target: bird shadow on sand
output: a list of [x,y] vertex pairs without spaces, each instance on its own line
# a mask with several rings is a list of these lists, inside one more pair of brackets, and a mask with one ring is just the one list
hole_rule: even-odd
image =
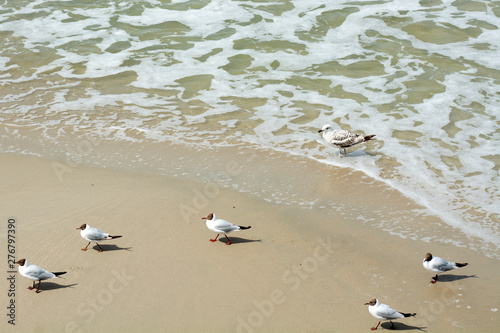
[[469,278],[479,278],[478,276],[474,275],[462,275],[446,274],[438,275],[438,279],[437,283],[442,282],[449,282],[461,280]]
[[[117,251],[121,250],[126,251],[131,251],[132,247],[120,247],[116,245],[112,244],[103,244],[105,245],[100,244],[103,250],[102,252],[111,251]],[[99,251],[99,247],[96,245],[92,247],[94,250]]]
[[68,288],[72,288],[77,285],[79,284],[75,283],[67,285],[62,285],[57,283],[49,282],[42,282],[41,286],[40,287],[40,292],[52,290],[63,289]]
[[[263,240],[255,240],[247,239],[236,237],[230,237],[231,243],[231,245],[235,244],[252,243],[256,242],[260,242]],[[221,237],[223,238],[219,238],[218,241],[221,242],[226,243],[227,241],[225,237]]]
[[398,322],[394,322],[394,327],[393,329],[390,322],[385,322],[379,325],[385,329],[388,329],[393,331],[400,330],[416,330],[424,332],[428,332],[425,329],[428,327],[419,327],[415,326],[407,325],[403,323]]

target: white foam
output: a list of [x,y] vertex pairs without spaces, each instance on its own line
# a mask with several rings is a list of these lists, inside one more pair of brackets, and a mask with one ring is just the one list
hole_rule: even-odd
[[[281,3],[211,1],[197,9],[190,9],[180,0],[166,4],[149,0],[140,15],[127,13],[132,3],[70,7],[69,2],[59,8],[55,2],[36,0],[21,8],[10,8],[0,15],[0,31],[13,31],[12,48],[40,54],[42,58],[53,57],[47,49],[55,51],[57,56],[30,70],[8,52],[0,52],[1,83],[31,85],[27,90],[2,96],[2,114],[14,115],[5,121],[44,129],[60,126],[94,128],[96,133],[105,136],[113,135],[116,140],[138,140],[128,134],[130,128],[152,140],[196,143],[202,147],[250,142],[259,147],[312,158],[319,162],[358,170],[400,191],[469,236],[481,239],[484,243],[470,246],[500,249],[498,225],[500,184],[497,164],[489,156],[498,156],[500,139],[497,89],[500,43],[497,37],[500,20],[487,5],[485,11],[460,11],[451,1],[436,3],[430,9],[417,0],[402,2],[341,3],[333,1],[289,1],[294,5],[277,15],[265,7]],[[377,136],[373,142],[353,149],[348,159],[334,157],[335,149],[323,145],[317,131],[324,123]],[[440,44],[425,41],[402,30],[406,24],[429,21],[442,28],[480,29],[480,33],[457,42]],[[343,69],[367,61],[378,63],[383,73],[358,77]],[[414,84],[422,81],[445,87],[425,100],[415,100]],[[249,120],[259,125],[249,126],[230,113],[247,108],[241,99],[257,99],[266,101],[252,108]],[[186,91],[181,80],[198,75],[212,77],[210,85],[193,92]],[[357,6],[339,27],[332,28],[324,24],[328,14]],[[176,21],[188,28],[145,36],[153,25]],[[246,56],[250,64],[235,74],[224,69],[235,56]],[[115,75],[113,93],[102,93],[97,85],[88,85],[98,79],[102,80]],[[67,112],[68,118],[59,123],[31,115],[33,109],[53,117]],[[137,77],[133,82],[116,80],[122,72],[134,71]],[[189,116],[182,112],[187,108],[203,103],[208,107]],[[206,37],[225,29],[233,29],[226,37],[213,41]],[[409,231],[381,226],[404,237],[416,237]],[[124,49],[113,53],[105,51],[117,42],[126,42]],[[266,43],[288,42],[287,46],[277,49],[266,49]],[[310,198],[289,198],[289,202],[311,205]],[[450,122],[456,110],[472,116]],[[321,86],[309,88],[306,79],[323,80]],[[94,113],[92,119],[77,121],[82,112]],[[339,62],[338,72],[323,64]],[[379,49],[384,42],[393,43],[393,48]],[[40,95],[29,105],[18,103]],[[275,199],[287,203],[286,192]],[[434,242],[424,231],[418,237]],[[453,135],[447,134],[447,126],[455,126]],[[234,48],[242,41],[247,41],[249,46]],[[169,116],[150,124],[160,114]],[[200,138],[189,135],[196,127]],[[130,86],[137,88],[137,92],[129,93]],[[97,108],[110,113],[98,114]],[[335,88],[346,93],[334,94]],[[127,92],[120,93],[120,83]]]

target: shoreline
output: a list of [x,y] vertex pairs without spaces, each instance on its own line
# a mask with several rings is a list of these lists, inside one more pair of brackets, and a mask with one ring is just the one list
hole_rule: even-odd
[[[129,171],[76,166],[62,182],[58,181],[52,166],[55,161],[32,157],[2,154],[2,188],[7,189],[1,199],[8,211],[2,219],[14,216],[17,222],[16,259],[24,258],[47,269],[69,271],[63,277],[42,282],[42,293],[36,295],[25,288],[32,282],[16,274],[17,330],[100,332],[137,331],[236,332],[366,331],[378,322],[363,304],[374,297],[400,311],[418,313],[417,317],[395,321],[396,328],[445,332],[467,331],[490,332],[496,331],[500,316],[497,311],[500,296],[490,291],[500,284],[498,262],[468,248],[401,238],[373,225],[378,213],[369,214],[371,209],[395,208],[393,214],[407,214],[408,200],[363,178],[359,173],[332,169],[328,174],[336,179],[337,189],[322,188],[316,178],[289,180],[300,188],[300,184],[311,182],[318,194],[331,193],[339,208],[310,209],[299,204],[281,205],[237,191],[220,178],[218,187],[183,179]],[[210,212],[237,224],[252,225],[251,229],[231,234],[232,245],[208,241],[213,235],[200,219]],[[432,273],[423,269],[421,262],[426,252],[452,260],[469,262],[469,266],[443,275],[447,280],[432,286],[429,282]],[[80,250],[86,243],[75,229],[84,222],[111,233],[122,234],[122,238],[102,243],[105,252],[98,253],[93,243],[85,253]],[[287,170],[276,178],[270,169],[266,182],[285,185]],[[349,206],[364,203],[364,222],[352,218],[359,211]],[[207,201],[194,206],[193,193],[205,193]],[[222,163],[230,175],[238,177],[236,164]],[[183,205],[194,207],[189,216],[183,215]],[[361,188],[345,198],[346,189]],[[231,161],[239,154],[236,150],[225,159]],[[44,307],[51,307],[53,315],[48,317]],[[439,221],[429,218],[428,222],[440,226]],[[270,167],[279,169],[279,164],[270,163]]]
[[[19,132],[16,138],[4,137],[4,148],[17,147],[16,153],[28,153],[52,160],[53,175],[61,182],[77,173],[80,167],[92,167],[137,172],[188,180],[207,184],[201,192],[191,194],[206,203],[221,188],[232,189],[269,202],[281,205],[296,205],[311,209],[333,209],[342,214],[351,213],[350,218],[407,239],[422,239],[428,242],[451,243],[459,247],[468,247],[493,258],[500,259],[500,245],[496,240],[496,233],[484,234],[491,226],[477,229],[473,223],[456,225],[448,219],[444,220],[429,208],[409,197],[383,180],[378,180],[360,171],[325,163],[303,156],[294,155],[270,149],[256,149],[253,145],[244,146],[240,145],[225,147],[214,146],[208,149],[182,144],[159,142],[143,138],[140,132],[136,133],[138,142],[123,142],[93,136],[86,128],[75,132],[65,132],[65,136],[60,136],[36,140],[37,135],[44,135],[40,130]],[[382,201],[359,193],[368,187],[375,187],[386,200]],[[324,158],[337,159],[332,150]],[[193,211],[194,202],[188,210]]]

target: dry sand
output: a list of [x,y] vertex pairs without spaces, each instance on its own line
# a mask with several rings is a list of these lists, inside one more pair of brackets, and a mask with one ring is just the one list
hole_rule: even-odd
[[[68,271],[61,278],[43,281],[39,295],[27,289],[31,281],[17,274],[15,281],[15,326],[9,325],[4,314],[0,327],[2,332],[366,332],[379,321],[370,315],[364,303],[374,297],[400,311],[418,313],[417,317],[395,321],[397,329],[430,332],[498,332],[500,313],[492,309],[500,308],[500,272],[498,262],[469,249],[402,238],[326,209],[313,210],[267,203],[238,192],[180,179],[123,171],[73,166],[61,182],[53,168],[58,162],[23,156],[0,155],[1,215],[4,277],[7,270],[6,230],[9,217],[16,220],[16,259],[26,258],[32,263],[53,271]],[[328,188],[318,176],[307,181],[322,195],[330,194],[340,204],[367,204],[367,210],[386,205],[389,199],[396,207],[412,205],[408,200],[380,184],[366,186],[345,198],[340,194],[357,185],[363,174],[311,166],[336,181],[336,189]],[[232,245],[226,246],[223,241],[209,242],[214,235],[206,228],[201,218],[211,212],[236,224],[251,225],[252,229],[231,234]],[[426,252],[469,263],[467,267],[442,275],[443,280],[434,285],[429,284],[432,273],[423,269],[421,262]],[[105,251],[100,254],[93,243],[86,252],[80,251],[87,243],[75,229],[84,223],[124,237],[101,243]],[[8,313],[8,284],[2,283],[1,296],[4,312]],[[384,322],[379,330],[387,329],[390,325]]]

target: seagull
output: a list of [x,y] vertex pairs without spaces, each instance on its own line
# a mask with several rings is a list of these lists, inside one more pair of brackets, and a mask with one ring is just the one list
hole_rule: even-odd
[[[388,305],[380,303],[378,299],[374,298],[369,302],[364,304],[369,306],[369,311],[371,315],[378,319],[389,320],[391,323],[391,328],[394,329],[394,325],[391,320],[396,319],[413,316],[417,313],[406,313],[398,312]],[[376,330],[380,324],[380,320],[376,327],[372,327],[371,330]]]
[[235,231],[250,229],[251,226],[246,227],[233,224],[225,220],[216,218],[215,214],[211,213],[206,217],[201,218],[207,220],[206,225],[208,229],[217,233],[216,239],[210,239],[210,241],[215,242],[217,239],[220,233],[223,233],[227,240],[226,245],[230,245],[231,242],[226,234]]
[[[440,273],[458,268],[463,267],[468,265],[468,263],[461,263],[449,262],[439,257],[432,256],[432,253],[427,253],[423,261],[423,266],[428,270]],[[431,283],[436,283],[438,279],[438,273],[436,276],[432,278]]]
[[40,267],[35,265],[30,265],[26,259],[21,259],[14,264],[19,264],[19,273],[23,276],[29,279],[33,280],[33,286],[28,287],[29,291],[35,289],[35,282],[38,281],[38,285],[36,290],[36,294],[40,292],[39,288],[42,280],[45,280],[51,278],[56,278],[60,275],[67,273],[65,272],[51,272],[47,271]]
[[89,242],[85,248],[82,248],[82,251],[86,251],[91,242],[95,242],[100,249],[99,252],[102,252],[103,250],[99,244],[96,242],[100,241],[113,239],[123,237],[121,236],[112,236],[98,229],[90,227],[88,224],[83,224],[76,230],[81,230],[80,233],[82,238],[83,238]]
[[322,134],[324,140],[330,144],[339,148],[341,155],[342,153],[342,148],[346,156],[346,148],[347,148],[362,142],[368,141],[376,135],[370,135],[364,136],[360,134],[353,133],[345,130],[334,130],[331,125],[325,124],[322,129],[317,132]]

